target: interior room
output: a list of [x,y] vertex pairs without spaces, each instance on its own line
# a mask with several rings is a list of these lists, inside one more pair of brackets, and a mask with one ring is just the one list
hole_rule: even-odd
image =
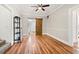
[[77,4],[0,4],[0,54],[78,54],[79,52],[79,26],[78,28],[79,24],[79,5]]

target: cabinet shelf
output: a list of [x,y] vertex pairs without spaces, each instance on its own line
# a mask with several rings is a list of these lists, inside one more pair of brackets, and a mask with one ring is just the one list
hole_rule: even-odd
[[20,32],[16,32],[15,34],[20,34]]
[[18,23],[20,22],[16,22],[14,23]]
[[15,27],[15,29],[20,29],[20,27]]

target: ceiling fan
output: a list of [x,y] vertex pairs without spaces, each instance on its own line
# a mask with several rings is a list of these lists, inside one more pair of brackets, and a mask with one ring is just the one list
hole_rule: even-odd
[[37,11],[41,9],[43,11],[45,11],[44,7],[49,7],[51,5],[47,4],[43,5],[44,4],[37,4],[37,6],[32,6],[30,7],[34,7],[38,8],[34,11]]

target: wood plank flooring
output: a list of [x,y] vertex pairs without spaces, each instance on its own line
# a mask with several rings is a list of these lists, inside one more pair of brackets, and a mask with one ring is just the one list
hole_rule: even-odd
[[43,36],[39,35],[35,36],[37,35],[31,35],[33,36],[29,36],[28,39],[26,36],[22,38],[22,42],[21,43],[17,43],[15,44],[4,53],[7,54],[73,54],[75,50],[76,49],[74,49],[71,47],[55,39],[51,37],[46,35],[41,35]]

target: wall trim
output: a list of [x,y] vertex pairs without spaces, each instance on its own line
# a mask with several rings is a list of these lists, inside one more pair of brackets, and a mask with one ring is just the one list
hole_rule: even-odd
[[68,43],[63,40],[61,40],[61,39],[57,37],[47,33],[42,33],[45,35],[51,36],[52,37],[65,44],[72,47],[72,45]]

